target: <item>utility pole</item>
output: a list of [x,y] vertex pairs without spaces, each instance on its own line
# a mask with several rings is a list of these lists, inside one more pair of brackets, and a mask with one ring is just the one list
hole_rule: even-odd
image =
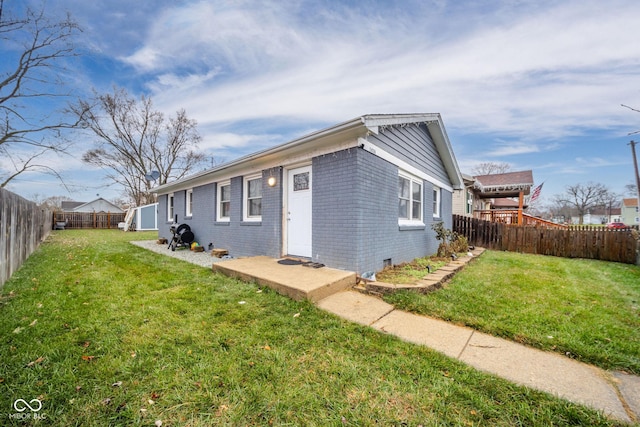
[[640,215],[640,177],[636,155],[635,146],[639,142],[635,142],[632,140],[629,144],[631,147],[635,171],[636,186],[637,200],[638,204],[637,206],[638,212],[639,217]]
[[[629,144],[631,147],[634,164],[635,172],[636,183],[637,201],[637,208],[636,219],[640,214],[640,175],[638,170],[638,166],[635,149],[635,145],[638,143],[632,140]],[[640,239],[637,239],[636,246],[636,265],[640,265]]]

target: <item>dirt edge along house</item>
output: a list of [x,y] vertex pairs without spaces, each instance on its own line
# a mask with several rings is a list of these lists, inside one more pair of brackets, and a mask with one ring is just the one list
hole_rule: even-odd
[[233,257],[264,255],[279,258],[287,255],[307,258],[330,267],[358,272],[381,270],[385,265],[401,263],[436,252],[438,243],[430,225],[441,220],[448,229],[452,224],[452,195],[454,190],[463,188],[462,178],[440,114],[381,114],[365,115],[307,135],[278,146],[254,153],[180,180],[157,187],[159,220],[159,237],[170,237],[169,228],[174,222],[188,224],[200,245],[227,249]]

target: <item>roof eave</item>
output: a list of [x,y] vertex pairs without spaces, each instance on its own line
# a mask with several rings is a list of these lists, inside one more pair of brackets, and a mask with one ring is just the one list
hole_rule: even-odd
[[243,166],[261,159],[266,159],[281,156],[286,153],[299,149],[307,144],[314,142],[321,143],[324,141],[331,142],[337,136],[354,133],[354,137],[366,134],[369,130],[364,123],[364,117],[358,117],[358,118],[336,125],[332,127],[309,134],[289,142],[270,148],[249,154],[232,161],[228,162],[207,170],[176,181],[158,186],[153,191],[157,194],[164,194],[191,187],[195,184],[199,184],[209,181],[217,174],[225,172],[230,172],[236,169],[242,169]]
[[434,120],[427,123],[427,126],[448,174],[453,188],[459,190],[464,188],[464,181],[461,173],[445,128],[441,118],[440,114],[433,114]]

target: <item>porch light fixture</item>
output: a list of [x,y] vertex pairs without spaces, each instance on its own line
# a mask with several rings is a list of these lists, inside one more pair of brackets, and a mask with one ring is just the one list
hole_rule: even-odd
[[276,184],[276,178],[274,176],[270,176],[267,181],[268,186],[270,187],[274,187]]

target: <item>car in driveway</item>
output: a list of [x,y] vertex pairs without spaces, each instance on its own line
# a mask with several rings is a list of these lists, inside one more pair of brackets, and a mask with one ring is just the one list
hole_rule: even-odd
[[614,222],[607,224],[606,228],[609,229],[627,229],[628,227],[628,226],[621,222]]

